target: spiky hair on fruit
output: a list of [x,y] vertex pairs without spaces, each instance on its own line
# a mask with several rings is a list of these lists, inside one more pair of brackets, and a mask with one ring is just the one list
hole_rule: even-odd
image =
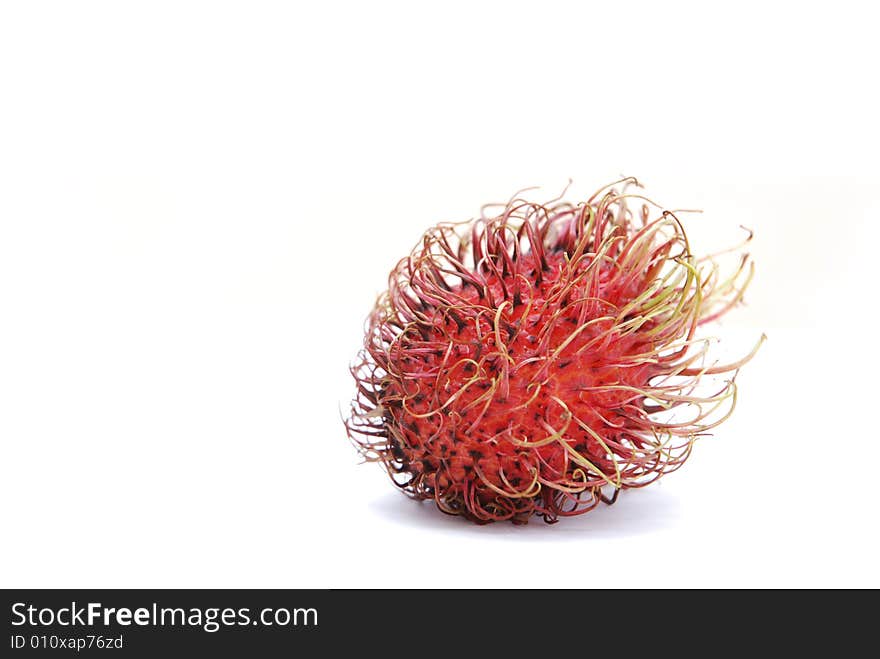
[[[349,437],[366,460],[381,463],[399,488],[416,499],[432,499],[441,511],[480,523],[505,520],[524,524],[534,514],[550,523],[615,501],[621,489],[642,487],[679,468],[689,456],[695,440],[729,417],[736,403],[735,373],[759,348],[735,363],[719,365],[709,361],[710,339],[697,337],[698,328],[727,312],[741,300],[755,268],[746,253],[731,274],[723,278],[715,256],[695,257],[678,215],[629,190],[639,182],[630,177],[604,187],[580,204],[564,200],[566,193],[542,205],[515,196],[507,204],[484,207],[480,218],[462,223],[442,223],[429,229],[409,256],[399,261],[368,319],[364,346],[351,370],[358,387],[346,425]],[[702,376],[727,374],[712,391],[700,386]]]

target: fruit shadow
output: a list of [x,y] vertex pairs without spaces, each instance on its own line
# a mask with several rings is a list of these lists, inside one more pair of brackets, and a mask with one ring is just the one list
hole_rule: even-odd
[[527,525],[513,525],[507,521],[479,526],[461,518],[443,514],[430,502],[413,501],[393,491],[371,501],[368,505],[370,511],[391,522],[433,531],[451,532],[492,537],[513,538],[529,541],[583,540],[593,538],[625,537],[648,534],[671,528],[678,522],[680,506],[678,498],[658,484],[648,488],[623,492],[613,506],[601,505],[587,514],[561,519],[557,524],[545,524],[540,517],[533,517]]

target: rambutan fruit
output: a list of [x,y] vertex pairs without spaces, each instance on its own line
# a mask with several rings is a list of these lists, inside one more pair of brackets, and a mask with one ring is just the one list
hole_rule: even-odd
[[[388,285],[368,319],[364,346],[352,371],[358,387],[345,428],[364,459],[382,464],[398,487],[416,499],[432,499],[441,511],[481,523],[502,520],[524,523],[534,514],[550,522],[614,502],[621,489],[641,487],[682,466],[696,439],[731,415],[736,399],[735,373],[757,349],[738,362],[718,366],[707,361],[709,340],[695,336],[699,326],[724,314],[741,300],[754,268],[746,253],[731,276],[723,279],[714,257],[695,258],[678,216],[627,190],[638,181],[626,179],[604,187],[583,203],[564,201],[565,194],[541,206],[515,197],[493,215],[487,205],[477,220],[431,227],[411,253],[392,270]],[[703,375],[730,374],[718,388],[704,394],[698,386]],[[637,215],[628,206],[640,204]]]

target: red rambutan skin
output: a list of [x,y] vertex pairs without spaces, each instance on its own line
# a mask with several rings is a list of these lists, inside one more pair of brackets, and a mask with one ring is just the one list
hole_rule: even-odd
[[[558,200],[544,206],[513,199],[496,216],[430,228],[414,251],[391,272],[388,289],[369,316],[364,349],[352,371],[359,387],[347,425],[349,436],[367,460],[382,462],[396,484],[417,499],[433,499],[442,511],[482,523],[506,519],[523,524],[535,513],[549,522],[593,509],[600,501],[612,503],[621,489],[642,486],[679,467],[689,455],[695,437],[723,421],[733,409],[736,390],[733,376],[711,395],[695,394],[701,375],[734,372],[755,353],[732,365],[704,366],[708,342],[695,340],[695,329],[738,303],[753,271],[745,254],[735,275],[721,282],[713,260],[693,258],[680,221],[666,210],[650,219],[651,202],[625,190],[635,179],[625,179],[622,193],[608,186],[580,205]],[[686,422],[667,419],[669,409],[690,407]],[[640,218],[633,218],[626,200],[642,199]]]

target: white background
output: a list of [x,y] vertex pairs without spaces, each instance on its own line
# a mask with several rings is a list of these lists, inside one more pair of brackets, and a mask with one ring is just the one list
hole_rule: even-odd
[[[861,3],[435,3],[150,2],[5,2],[0,15],[0,587],[714,586],[879,586],[876,277],[880,180],[876,87],[876,23]],[[766,331],[770,340],[738,380],[742,393],[735,418],[699,444],[686,468],[650,489],[625,493],[615,506],[556,525],[474,527],[403,498],[374,465],[358,465],[339,418],[352,391],[347,369],[359,346],[363,320],[393,263],[436,221],[465,219],[522,187],[541,184],[552,197],[572,176],[576,193],[590,192],[622,174],[639,176],[655,199],[672,207],[701,207],[686,225],[708,250],[738,240],[742,223],[754,229],[757,274],[746,305],[714,330],[734,352]]]

